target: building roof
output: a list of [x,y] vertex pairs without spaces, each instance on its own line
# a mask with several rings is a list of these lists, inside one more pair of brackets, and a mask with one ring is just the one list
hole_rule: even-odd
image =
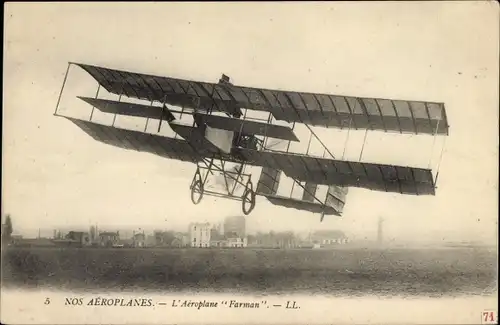
[[312,235],[313,238],[320,239],[330,239],[345,238],[347,237],[344,232],[343,232],[339,230],[317,230],[319,231],[315,231]]
[[206,228],[210,228],[210,223],[206,222],[202,223],[190,223],[188,227],[188,232],[191,232],[193,229],[193,227]]
[[226,241],[230,239],[234,239],[238,238],[243,239],[236,233],[238,232],[231,231],[233,232],[228,232],[223,235],[218,232],[214,229],[211,230],[210,241]]
[[117,236],[120,234],[117,232],[101,232],[100,231],[99,236]]

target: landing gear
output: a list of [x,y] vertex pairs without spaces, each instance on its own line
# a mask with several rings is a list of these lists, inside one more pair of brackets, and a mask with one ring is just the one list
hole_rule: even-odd
[[[225,161],[220,158],[220,165],[216,164],[216,157],[209,159],[203,159],[200,164],[199,162],[190,187],[191,193],[191,200],[195,205],[199,203],[205,195],[242,201],[242,210],[245,215],[249,215],[255,207],[256,203],[256,196],[251,179],[251,175],[243,173],[244,166],[243,162],[236,170],[228,170],[225,165]],[[225,186],[225,191],[220,192],[204,188],[210,174],[215,175],[214,172],[220,172],[224,178]],[[238,185],[244,188],[242,194],[236,194]],[[204,170],[204,176],[202,177],[201,170]],[[244,183],[245,177],[247,181]]]
[[250,179],[246,184],[244,193],[242,197],[242,210],[245,215],[247,215],[251,213],[255,206],[256,202],[256,195],[253,189],[253,185]]
[[193,203],[195,205],[199,203],[203,197],[204,188],[203,187],[203,183],[198,169],[197,171],[194,178],[194,182],[191,187],[191,199]]

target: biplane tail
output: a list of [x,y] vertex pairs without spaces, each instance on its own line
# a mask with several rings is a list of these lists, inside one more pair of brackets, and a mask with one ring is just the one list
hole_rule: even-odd
[[[282,171],[271,167],[263,167],[261,173],[256,190],[256,194],[264,197],[273,204],[284,207],[321,214],[321,221],[325,215],[330,215],[341,216],[345,205],[347,193],[347,187],[332,185],[328,186],[328,189],[324,198],[319,198],[318,191],[319,184],[312,183],[307,181],[303,184],[299,181],[295,179],[289,196],[278,195],[278,190],[282,174]],[[299,199],[292,197],[293,188],[296,184],[303,189],[302,197]]]

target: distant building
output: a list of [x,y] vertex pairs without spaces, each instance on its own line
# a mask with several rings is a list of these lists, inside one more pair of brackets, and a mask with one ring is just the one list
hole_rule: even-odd
[[151,247],[156,246],[156,239],[154,235],[147,235],[145,241],[145,246],[147,247]]
[[247,247],[247,237],[242,238],[238,236],[235,232],[223,234],[218,233],[217,229],[211,229],[210,247],[219,247],[238,248]]
[[233,216],[225,218],[225,220],[223,226],[223,234],[229,234],[236,233],[237,237],[241,238],[245,238],[246,236],[246,220],[244,216]]
[[311,236],[311,240],[313,244],[318,244],[322,247],[327,247],[332,245],[345,244],[348,242],[348,237],[342,231],[336,230],[320,230],[314,232]]
[[190,244],[189,236],[183,233],[177,232],[179,233],[175,233],[174,238],[171,243],[171,247],[177,248],[181,248],[189,246]]
[[132,242],[132,246],[135,247],[145,247],[146,239],[146,237],[144,233],[137,233],[133,235]]
[[224,224],[225,223],[221,222],[219,223],[215,225],[214,225],[213,229],[219,234],[224,234]]
[[227,243],[227,247],[238,248],[248,247],[247,246],[247,238],[245,237],[241,237],[239,236],[241,235],[236,232],[226,232],[225,236]]
[[210,242],[211,228],[209,223],[193,223],[189,225],[189,229],[190,247],[210,247]]
[[285,232],[277,232],[271,231],[268,233],[258,233],[254,235],[248,235],[248,241],[247,246],[251,247],[268,248],[276,248],[287,249],[299,247],[303,247],[300,240],[294,233],[289,231]]
[[234,237],[229,237],[231,238],[227,238],[227,247],[238,248],[240,248],[247,247],[247,240],[246,238]]
[[98,242],[97,227],[95,226],[91,226],[89,229],[90,240],[94,243]]
[[217,229],[211,229],[210,244],[211,247],[226,247],[227,242],[225,236],[219,232],[220,227],[215,228]]
[[112,246],[117,247],[125,247],[129,248],[134,247],[134,239],[132,238],[120,238],[116,243],[112,244]]
[[69,231],[64,240],[60,240],[62,244],[63,241],[67,242],[67,244],[77,246],[89,246],[92,244],[89,233],[88,232],[76,231]]
[[279,246],[279,241],[273,233],[259,233],[253,236],[248,236],[250,237],[248,241],[248,246],[252,247],[267,248],[278,248]]
[[120,245],[120,238],[118,230],[117,232],[100,232],[99,235],[99,240],[100,246],[110,247]]

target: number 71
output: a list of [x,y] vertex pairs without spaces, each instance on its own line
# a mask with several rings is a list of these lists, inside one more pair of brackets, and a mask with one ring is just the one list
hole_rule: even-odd
[[483,321],[486,322],[490,323],[496,322],[495,312],[493,311],[484,311],[482,315],[483,315]]

